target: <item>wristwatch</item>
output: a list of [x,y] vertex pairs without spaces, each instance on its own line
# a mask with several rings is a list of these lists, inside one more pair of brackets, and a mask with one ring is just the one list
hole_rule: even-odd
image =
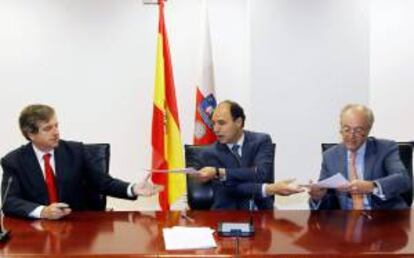
[[376,182],[374,181],[373,183],[374,187],[372,193],[372,194],[377,195],[381,194],[380,193],[380,191],[378,186]]
[[217,178],[219,179],[220,177],[220,172],[218,167],[215,167],[216,177]]

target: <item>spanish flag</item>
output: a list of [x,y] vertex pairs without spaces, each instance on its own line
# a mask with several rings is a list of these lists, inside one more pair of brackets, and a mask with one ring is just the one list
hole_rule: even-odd
[[[183,153],[180,132],[179,118],[175,90],[170,53],[164,18],[164,0],[159,0],[159,23],[156,60],[156,68],[152,128],[152,169],[175,169],[184,167]],[[180,198],[185,192],[186,186],[185,175],[181,174],[155,173],[151,177],[155,184],[163,185],[165,189],[159,196],[159,202],[162,210],[169,210],[171,204]]]

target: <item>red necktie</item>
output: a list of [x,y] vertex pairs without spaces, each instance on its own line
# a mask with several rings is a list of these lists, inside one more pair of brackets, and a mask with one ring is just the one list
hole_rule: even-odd
[[49,199],[49,204],[53,203],[58,202],[57,190],[56,189],[55,178],[53,170],[50,164],[50,160],[51,154],[48,153],[43,156],[44,161],[45,179],[48,193]]
[[[354,180],[358,179],[357,171],[356,166],[356,152],[351,152],[350,155],[349,174],[349,178],[350,180]],[[353,208],[355,210],[360,210],[364,209],[363,199],[363,195],[361,194],[352,194]]]

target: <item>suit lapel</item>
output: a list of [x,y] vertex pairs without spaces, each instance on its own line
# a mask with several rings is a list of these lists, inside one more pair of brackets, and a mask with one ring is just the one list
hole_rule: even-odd
[[242,149],[241,163],[242,167],[248,167],[248,161],[249,163],[248,157],[251,157],[251,153],[252,149],[250,146],[251,138],[250,140],[250,135],[246,130],[244,133],[244,140],[243,144]]
[[372,174],[375,161],[376,151],[376,146],[374,142],[370,139],[368,139],[367,142],[366,151],[365,149],[364,166],[364,180],[371,180],[372,178]]
[[338,170],[345,178],[349,179],[348,176],[348,172],[347,155],[347,151],[344,145],[342,144],[340,144],[340,147],[338,151],[339,153],[339,161],[338,166],[339,164]]
[[62,148],[60,148],[60,143],[59,146],[54,150],[55,160],[55,178],[58,194],[59,200],[62,200],[63,196],[62,195],[63,191],[62,190],[63,185],[62,182],[64,181],[63,179],[65,175],[65,168],[66,160],[65,160]]
[[23,157],[23,162],[25,169],[26,174],[26,178],[33,180],[31,184],[42,192],[42,196],[45,196],[45,203],[49,202],[48,201],[48,195],[44,178],[39,162],[33,149],[33,148],[32,144],[28,144],[27,146],[26,144],[25,151]]
[[231,152],[226,144],[217,143],[217,147],[219,151],[220,155],[219,160],[223,160],[222,164],[229,164],[230,161],[231,167],[240,167],[240,163],[239,162],[233,153]]

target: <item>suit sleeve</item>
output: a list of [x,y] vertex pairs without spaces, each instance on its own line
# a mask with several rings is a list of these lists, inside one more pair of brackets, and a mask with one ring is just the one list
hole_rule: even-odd
[[92,157],[83,150],[83,164],[84,164],[87,177],[88,185],[92,187],[95,190],[103,194],[108,195],[114,197],[126,199],[136,199],[136,197],[129,197],[127,193],[127,189],[129,185],[129,183],[112,177],[108,174],[104,173],[100,168],[99,163],[102,162],[103,157],[95,157],[97,156]]
[[384,194],[386,199],[389,199],[397,196],[406,191],[411,187],[412,183],[407,171],[402,162],[399,155],[397,143],[392,142],[387,149],[384,157],[383,166],[383,170],[385,171],[385,175],[375,180],[381,185]]
[[252,167],[233,168],[226,168],[226,178],[227,176],[226,184],[231,187],[234,187],[234,191],[231,192],[236,196],[249,197],[254,196],[254,198],[263,198],[262,193],[262,187],[263,183],[272,183],[273,175],[272,176],[273,170],[274,148],[271,139],[269,135],[265,135],[259,144],[255,153],[254,159]]
[[[16,169],[9,160],[3,158],[1,161],[1,165],[3,169],[2,186],[2,196],[3,210],[6,215],[9,215],[23,217],[28,217],[29,213],[33,211],[36,208],[41,205],[37,203],[25,200],[23,193],[21,190],[20,185],[19,177],[17,176]],[[7,196],[5,196],[5,192],[8,186],[10,177],[11,179],[12,177]]]

